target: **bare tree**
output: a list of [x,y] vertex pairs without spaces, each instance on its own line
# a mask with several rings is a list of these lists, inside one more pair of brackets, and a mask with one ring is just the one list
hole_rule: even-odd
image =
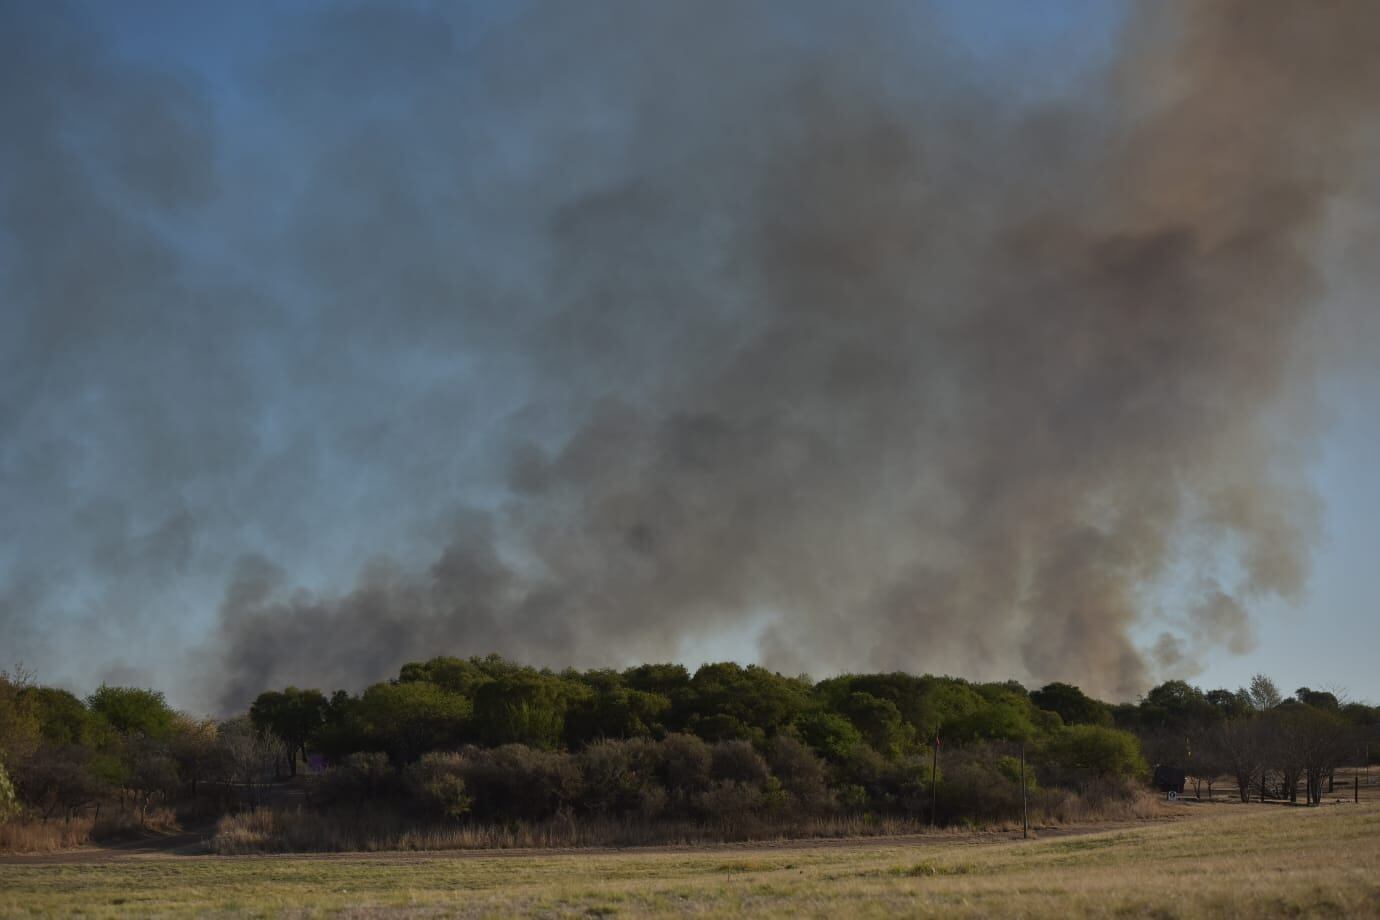
[[239,788],[245,800],[252,806],[264,804],[266,794],[285,753],[283,743],[273,736],[257,730],[247,717],[242,716],[221,724],[217,742],[224,754],[230,782]]
[[1237,784],[1239,797],[1242,802],[1249,801],[1251,786],[1257,775],[1264,775],[1264,742],[1262,728],[1256,719],[1237,719],[1220,722],[1214,729],[1212,744],[1214,755],[1225,772],[1233,777]]

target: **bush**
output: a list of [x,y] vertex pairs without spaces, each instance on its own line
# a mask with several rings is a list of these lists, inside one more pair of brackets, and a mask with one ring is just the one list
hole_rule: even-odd
[[770,771],[766,762],[747,741],[725,741],[714,745],[711,751],[711,775],[715,781],[733,781],[760,789],[767,781],[770,776]]
[[463,778],[463,759],[459,754],[434,752],[423,756],[419,762],[409,767],[406,776],[408,788],[414,800],[430,813],[449,819],[457,819],[468,813],[473,803]]
[[649,817],[660,813],[666,806],[666,792],[656,780],[657,744],[636,740],[632,741],[603,741],[587,746],[576,758],[582,784],[580,804],[585,811],[595,814],[639,814]]
[[1142,777],[1148,769],[1142,756],[1138,739],[1128,732],[1096,725],[1079,724],[1065,727],[1046,741],[1041,752],[1048,765],[1053,767],[1055,773],[1062,773],[1065,780],[1081,781],[1089,778]]
[[730,780],[723,780],[716,783],[699,796],[700,811],[708,819],[730,828],[754,817],[764,804],[764,795],[762,789],[744,783]]
[[841,762],[847,759],[863,741],[861,733],[844,716],[824,711],[817,711],[803,715],[797,719],[794,726],[800,737],[812,748],[824,757],[834,762]]
[[492,749],[469,747],[461,752],[460,773],[472,796],[475,814],[500,820],[512,818],[533,820],[545,818],[579,799],[581,776],[573,760],[568,754],[542,750],[519,744],[511,744]]
[[[989,823],[1018,820],[1021,814],[1021,791],[1019,781],[1019,762],[1010,757],[1000,757],[991,748],[984,746],[947,753],[941,760],[940,778],[937,787],[938,823],[972,822]],[[1014,762],[1016,771],[1013,777],[1008,761]]]
[[342,763],[329,769],[313,779],[309,789],[313,801],[321,804],[358,803],[387,797],[396,791],[396,776],[390,765],[388,755],[381,752],[359,752],[348,756]]
[[706,789],[711,780],[712,755],[709,746],[701,739],[693,735],[671,734],[664,739],[656,746],[657,776],[670,795],[683,797]]
[[769,744],[767,750],[767,760],[771,770],[793,802],[794,807],[806,813],[816,813],[829,810],[833,804],[833,797],[828,787],[824,763],[808,746],[794,738],[784,735],[777,735]]
[[0,821],[5,821],[18,814],[20,807],[16,792],[2,761],[0,764]]

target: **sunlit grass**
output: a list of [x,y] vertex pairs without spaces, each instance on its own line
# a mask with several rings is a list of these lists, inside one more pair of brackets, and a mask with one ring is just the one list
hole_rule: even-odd
[[1343,805],[1312,809],[1211,805],[1185,821],[1147,823],[1088,835],[1022,842],[974,838],[937,843],[713,848],[664,852],[452,855],[415,853],[360,856],[152,858],[107,863],[41,866],[0,865],[0,913],[13,916],[206,915],[304,916],[410,914],[420,916],[639,916],[643,915],[888,917],[893,916],[1363,916],[1380,914],[1380,807]]

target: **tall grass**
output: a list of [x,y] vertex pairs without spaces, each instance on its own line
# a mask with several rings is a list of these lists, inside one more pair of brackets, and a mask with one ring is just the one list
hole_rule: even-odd
[[[731,822],[652,819],[643,817],[593,817],[562,814],[548,820],[493,823],[420,823],[384,806],[334,811],[262,808],[223,817],[209,846],[213,852],[224,855],[284,852],[344,852],[695,845],[760,840],[889,836],[923,833],[957,833],[974,827],[937,828],[913,817],[838,814],[826,816],[745,816]],[[1075,792],[1042,795],[1030,815],[1036,826],[1148,818],[1163,813],[1157,799],[1149,795],[1092,797]],[[1019,818],[986,824],[989,829],[1019,828]]]
[[45,821],[30,817],[14,819],[0,824],[0,853],[30,853],[47,852],[77,847],[97,842],[105,842],[134,837],[149,831],[160,832],[171,832],[179,829],[176,814],[170,809],[150,809],[141,822],[137,812],[118,810],[105,814],[98,820],[90,816],[79,816],[66,820],[57,819]]

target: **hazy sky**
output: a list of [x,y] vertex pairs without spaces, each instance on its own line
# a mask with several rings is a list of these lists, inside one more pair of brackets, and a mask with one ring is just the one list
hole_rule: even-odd
[[[258,681],[358,686],[419,655],[507,652],[545,664],[624,665],[645,657],[758,660],[779,668],[940,670],[975,678],[1072,679],[1123,697],[1170,675],[1235,688],[1255,673],[1380,701],[1372,572],[1380,507],[1375,247],[1377,243],[1374,89],[1380,33],[1343,48],[1325,25],[1306,33],[1321,49],[1265,74],[1303,74],[1264,115],[1175,82],[1215,76],[1169,2],[1151,16],[1110,0],[875,3],[859,21],[856,4],[127,2],[0,3],[0,656],[84,692],[104,681],[158,685],[189,709],[230,706]],[[1216,40],[1253,67],[1277,48],[1243,19]],[[1161,299],[1189,313],[1172,327],[1141,320]],[[1213,121],[1240,110],[1243,124],[1212,140]],[[1182,177],[1202,156],[1205,194]],[[1326,78],[1308,76],[1312,59],[1337,62]]]

